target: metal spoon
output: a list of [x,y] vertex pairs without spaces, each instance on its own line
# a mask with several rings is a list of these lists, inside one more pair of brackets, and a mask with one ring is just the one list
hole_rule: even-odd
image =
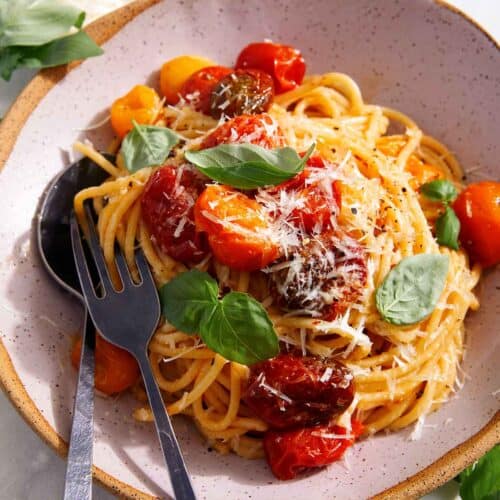
[[[70,233],[70,215],[75,194],[82,189],[102,183],[108,175],[98,165],[88,159],[84,158],[65,169],[54,179],[45,192],[41,205],[37,222],[36,238],[41,258],[50,276],[62,287],[84,303],[74,262]],[[64,500],[83,500],[91,498],[92,484],[93,417],[94,407],[94,359],[95,329],[86,310],[82,339],[82,346],[68,456],[66,472]]]

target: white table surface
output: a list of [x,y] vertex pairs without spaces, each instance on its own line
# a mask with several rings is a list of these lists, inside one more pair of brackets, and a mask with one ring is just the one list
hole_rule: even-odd
[[[65,463],[49,448],[39,438],[18,415],[4,395],[0,392],[0,500],[52,500],[62,497],[64,483]],[[449,3],[455,5],[478,22],[498,40],[500,36],[500,0],[449,0]],[[34,74],[30,71],[18,71],[9,83],[0,80],[0,117],[4,114],[19,92]],[[63,0],[69,3],[80,6],[87,11],[87,21],[92,19],[126,3],[131,0]],[[456,485],[452,481],[425,498],[429,500],[450,500],[456,497],[457,491]],[[111,500],[115,497],[95,484],[93,499],[98,500]]]

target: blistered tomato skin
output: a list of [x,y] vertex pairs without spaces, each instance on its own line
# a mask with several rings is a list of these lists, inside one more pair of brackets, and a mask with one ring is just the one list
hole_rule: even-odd
[[284,136],[280,128],[268,114],[260,114],[256,115],[242,115],[229,120],[218,127],[206,137],[204,139],[201,145],[201,149],[208,149],[223,144],[248,143],[254,144],[268,149],[272,149],[285,146]]
[[[353,445],[357,437],[363,433],[363,425],[359,422],[353,419],[350,432],[342,427],[329,424],[287,431],[267,431],[264,437],[263,444],[266,458],[274,475],[281,480],[289,480],[310,469],[323,467],[340,459],[348,447]],[[333,436],[349,434],[349,438],[337,438]]]
[[452,205],[461,224],[460,233],[460,242],[471,257],[473,261],[478,262],[485,268],[500,263],[500,182],[486,181],[468,185],[459,195]]
[[235,67],[238,69],[247,69],[252,68],[261,70],[271,75],[274,81],[276,95],[293,89],[302,83],[306,70],[305,62],[300,52],[292,47],[270,42],[258,42],[250,44],[243,49],[239,55]]
[[165,253],[174,259],[184,263],[200,262],[205,256],[208,249],[203,235],[196,232],[194,222],[194,205],[199,194],[204,188],[204,182],[197,172],[185,166],[177,168],[172,166],[164,166],[154,172],[149,179],[144,191],[141,201],[141,215],[156,245]]
[[244,397],[246,405],[274,429],[289,429],[314,425],[327,422],[345,410],[353,400],[355,388],[352,375],[345,365],[333,359],[322,359],[298,354],[282,353],[276,357],[254,365],[250,369],[250,375]]
[[196,110],[210,116],[210,101],[213,90],[220,80],[233,71],[232,69],[221,66],[212,66],[202,69],[191,75],[181,88],[181,96],[193,105]]
[[213,118],[218,119],[223,115],[231,117],[247,114],[257,114],[265,112],[269,109],[274,93],[274,88],[273,79],[266,73],[259,70],[249,69],[237,70],[222,78],[212,91],[210,103],[210,112]]

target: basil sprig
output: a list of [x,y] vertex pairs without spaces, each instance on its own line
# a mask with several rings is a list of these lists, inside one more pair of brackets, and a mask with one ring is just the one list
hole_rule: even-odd
[[186,159],[193,164],[204,174],[215,181],[243,190],[250,190],[265,186],[277,185],[293,177],[302,171],[306,162],[315,148],[315,143],[310,147],[304,156],[300,157],[294,149],[287,147],[270,150],[253,144],[244,143],[240,144],[224,144],[208,149],[197,151],[187,151],[185,155]]
[[103,51],[83,30],[73,34],[68,34],[71,27],[81,28],[85,18],[85,13],[79,9],[69,5],[63,5],[59,2],[54,0],[39,0],[35,1],[19,0],[10,0],[0,5],[0,76],[6,80],[10,79],[13,71],[19,67],[25,67],[37,69],[56,66],[80,59],[101,55]]
[[419,254],[404,259],[390,271],[382,283],[377,289],[375,296],[376,306],[382,317],[388,322],[397,325],[411,325],[424,319],[432,313],[444,288],[449,265],[449,256],[430,254]]
[[164,285],[159,291],[163,314],[170,323],[183,332],[190,334],[197,333],[208,347],[227,359],[248,365],[276,356],[279,352],[278,339],[272,324],[263,306],[248,294],[239,292],[230,292],[219,300],[217,283],[208,273],[192,270],[179,275]]
[[179,136],[169,128],[149,125],[140,125],[133,121],[133,129],[127,134],[122,143],[121,150],[125,166],[132,174],[142,168],[159,165],[163,164],[173,147],[179,142]]
[[440,202],[444,205],[445,210],[436,221],[435,225],[436,239],[439,244],[453,249],[458,251],[459,245],[458,240],[460,229],[460,222],[454,211],[449,205],[453,200],[457,197],[458,193],[454,185],[448,180],[439,179],[432,181],[421,186],[420,190],[423,195],[429,199],[436,202]]

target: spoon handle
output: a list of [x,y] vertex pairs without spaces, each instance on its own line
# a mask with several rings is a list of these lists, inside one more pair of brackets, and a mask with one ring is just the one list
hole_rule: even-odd
[[82,346],[77,386],[74,404],[73,418],[66,471],[64,496],[64,500],[86,500],[92,498],[92,471],[94,392],[94,372],[95,364],[94,357],[95,335],[95,328],[87,310],[85,310],[85,318],[82,339]]

